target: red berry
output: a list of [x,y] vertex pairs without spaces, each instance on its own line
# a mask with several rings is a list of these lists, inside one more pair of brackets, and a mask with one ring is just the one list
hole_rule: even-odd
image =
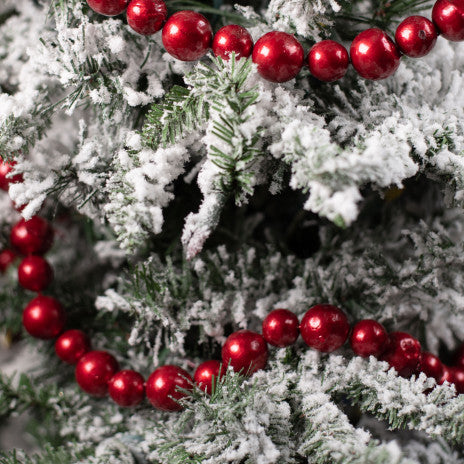
[[145,395],[144,378],[138,372],[131,370],[123,370],[116,373],[110,380],[108,384],[108,391],[111,398],[119,405],[125,407],[129,407],[139,405],[143,400]]
[[350,50],[351,60],[354,67],[359,74],[366,79],[377,80],[386,78],[393,74],[397,69],[400,63],[400,53],[397,47],[391,38],[383,31],[377,28],[372,28],[364,31],[357,35],[353,41]]
[[386,349],[388,340],[388,334],[382,324],[370,319],[369,319],[359,321],[354,327],[350,339],[350,343],[353,350],[356,355],[363,357],[375,356],[376,357],[380,356]]
[[23,325],[29,334],[37,338],[46,339],[52,339],[59,335],[63,329],[65,321],[65,314],[61,305],[56,299],[46,296],[40,295],[31,300],[24,310],[22,318]]
[[167,17],[167,8],[165,2],[162,0],[132,0],[129,4],[127,10],[127,21],[130,27],[136,32],[142,35],[150,35],[154,34],[161,29]]
[[436,382],[440,385],[442,385],[446,381],[451,384],[453,383],[453,377],[451,368],[449,366],[443,365],[443,372],[442,376],[439,381]]
[[8,175],[13,169],[16,164],[16,161],[7,162],[0,159],[0,189],[5,190],[3,191],[8,191],[10,183],[15,183],[22,182],[23,178],[21,174],[18,174],[11,177]]
[[283,32],[272,31],[261,37],[256,43],[253,50],[252,57],[253,62],[257,64],[257,68],[259,73],[263,78],[272,82],[284,82],[292,79],[300,72],[304,59],[304,53],[303,48],[293,35]]
[[388,362],[401,376],[408,377],[417,372],[421,357],[421,346],[418,340],[406,333],[402,332],[392,332],[389,336],[389,341],[386,352],[383,355],[381,359]]
[[302,320],[300,326],[300,331],[303,339],[307,345],[321,352],[331,352],[336,350],[344,344],[349,334],[350,326],[347,318],[343,311],[333,305],[325,304],[320,304],[314,306],[307,311]]
[[7,249],[0,252],[0,272],[2,273],[6,272],[6,271],[10,264],[12,264],[16,258],[17,255],[11,250]]
[[445,38],[451,41],[459,41],[464,40],[464,0],[437,0],[432,11],[432,19],[440,32]]
[[312,75],[321,81],[330,82],[337,80],[343,77],[348,69],[349,61],[349,56],[347,51],[343,45],[331,40],[323,40],[323,41],[316,43],[311,49],[308,56],[308,65]]
[[204,56],[210,47],[212,38],[212,30],[209,22],[202,14],[193,11],[185,10],[173,14],[168,20],[162,30],[162,38],[163,44],[167,52],[176,58],[183,61],[195,61]]
[[53,270],[47,261],[41,256],[32,255],[24,258],[21,262],[18,268],[18,280],[20,285],[24,288],[32,291],[39,292],[48,287],[53,278]]
[[227,339],[222,349],[222,360],[225,367],[231,366],[235,372],[239,372],[243,375],[250,375],[266,366],[268,355],[268,350],[266,342],[262,335],[248,330],[241,330],[231,334]]
[[455,363],[457,366],[464,367],[464,342],[457,350],[455,354]]
[[411,16],[402,21],[402,22],[398,27],[395,34],[395,40],[401,52],[410,57],[417,58],[427,55],[433,48],[437,39],[437,31],[433,23],[423,16]]
[[108,391],[108,383],[110,380],[118,370],[118,363],[112,355],[105,351],[90,351],[81,357],[78,362],[75,369],[75,374],[76,380],[82,390],[94,396],[101,397],[105,396]]
[[427,377],[431,377],[435,379],[437,383],[442,379],[444,371],[442,363],[438,357],[428,352],[423,352],[421,356],[421,362],[420,360],[419,370],[424,373],[425,373]]
[[53,241],[53,230],[47,221],[38,216],[34,216],[28,220],[21,219],[12,229],[10,235],[10,239],[12,246],[19,250],[23,255],[32,254],[43,254],[49,250]]
[[226,373],[227,367],[219,361],[214,360],[210,360],[202,363],[198,366],[194,374],[194,381],[196,385],[209,394],[211,394],[213,390],[213,377],[214,379],[214,385],[217,385],[218,380],[223,377]]
[[87,0],[87,3],[91,9],[100,14],[107,16],[115,16],[120,14],[124,12],[127,6],[129,0]]
[[168,411],[179,411],[183,407],[177,401],[187,396],[183,391],[178,390],[178,387],[187,390],[191,390],[193,381],[189,374],[183,369],[177,366],[171,365],[166,365],[158,368],[151,374],[146,383],[146,395],[151,404],[158,409]]
[[244,57],[246,58],[250,56],[253,48],[253,40],[250,34],[244,27],[237,25],[228,25],[223,27],[215,34],[212,45],[213,52],[215,56],[219,56],[225,60],[229,60],[233,51],[235,53],[235,58],[237,59]]
[[262,330],[263,336],[267,343],[280,347],[285,347],[294,344],[298,337],[299,333],[299,322],[297,316],[292,312],[286,309],[276,309],[269,313],[262,323]]
[[452,382],[454,383],[457,393],[461,394],[464,393],[464,368],[458,367],[450,367]]
[[65,332],[55,341],[55,351],[58,357],[63,361],[70,364],[76,364],[82,356],[90,350],[90,342],[87,336],[80,330],[73,329]]

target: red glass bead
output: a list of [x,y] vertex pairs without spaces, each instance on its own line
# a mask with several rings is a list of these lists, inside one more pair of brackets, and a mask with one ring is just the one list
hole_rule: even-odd
[[298,337],[299,333],[299,322],[297,316],[292,312],[286,309],[276,309],[269,313],[262,323],[262,330],[263,336],[267,343],[279,347],[285,347],[294,344]]
[[443,365],[443,372],[442,376],[438,382],[437,380],[438,385],[442,385],[446,381],[451,384],[453,383],[453,377],[451,368],[449,366]]
[[349,334],[350,326],[347,318],[343,311],[333,305],[325,304],[318,304],[309,309],[304,316],[300,325],[300,331],[303,339],[307,345],[321,352],[331,352],[336,350],[344,344]]
[[91,9],[100,14],[107,16],[115,16],[120,14],[124,12],[127,6],[129,0],[87,0],[87,4]]
[[168,411],[178,411],[183,408],[177,401],[187,396],[183,391],[178,390],[178,387],[187,390],[192,390],[193,381],[190,375],[183,369],[174,365],[166,365],[158,368],[151,374],[146,383],[146,395],[151,404],[158,409]]
[[350,342],[352,349],[356,355],[363,357],[375,356],[376,357],[380,356],[386,349],[388,340],[388,335],[383,325],[374,320],[366,319],[358,322],[354,327],[350,338]]
[[437,38],[437,32],[436,28],[432,22],[423,16],[410,16],[401,22],[401,23],[396,30],[395,37],[396,42],[401,52],[410,57],[417,58],[427,55],[434,48]]
[[0,252],[0,272],[2,273],[6,272],[7,268],[13,263],[16,258],[17,254],[12,251],[13,250],[7,249]]
[[383,31],[377,28],[371,28],[362,32],[356,36],[351,45],[350,52],[352,64],[358,73],[366,79],[377,80],[386,78],[393,74],[397,69],[400,63],[400,53],[397,47],[391,38]]
[[108,391],[111,398],[119,405],[123,407],[130,407],[138,405],[143,401],[145,394],[144,379],[140,373],[132,370],[123,370],[116,373],[110,380],[108,384]]
[[304,60],[304,53],[303,48],[296,38],[292,35],[284,32],[272,31],[261,37],[256,43],[253,50],[252,57],[253,62],[257,64],[257,68],[259,73],[263,78],[272,82],[283,82],[291,80],[298,74],[302,67]]
[[443,37],[451,41],[459,41],[464,40],[464,0],[437,0],[432,11],[432,19]]
[[247,330],[241,330],[231,334],[227,339],[222,349],[222,361],[225,367],[231,366],[235,372],[239,372],[244,375],[250,375],[266,366],[268,355],[268,348],[265,340],[261,334]]
[[253,48],[253,40],[250,34],[244,27],[237,25],[228,25],[223,27],[215,34],[212,45],[213,52],[215,56],[219,56],[225,60],[229,60],[233,51],[235,53],[235,58],[237,59],[244,57],[246,58],[250,56]]
[[34,216],[28,220],[21,219],[12,229],[10,235],[11,245],[25,255],[30,254],[43,254],[49,250],[53,241],[53,229],[46,220],[38,216]]
[[75,370],[75,374],[76,380],[82,390],[94,396],[101,397],[105,396],[108,391],[108,384],[111,379],[119,369],[118,363],[112,355],[105,351],[90,351],[82,356],[77,363]]
[[9,175],[12,170],[16,164],[16,161],[7,162],[0,159],[0,189],[5,190],[3,191],[8,191],[10,183],[15,183],[22,182],[23,178],[21,174],[18,174],[11,177]]
[[31,255],[24,258],[19,265],[18,270],[18,283],[24,288],[32,291],[39,292],[47,288],[53,279],[53,270],[49,264],[42,256]]
[[464,368],[458,367],[450,367],[452,383],[454,383],[457,393],[461,394],[464,393]]
[[420,364],[419,366],[419,370],[424,373],[427,377],[431,377],[435,379],[437,383],[442,379],[444,371],[442,363],[438,357],[428,352],[423,352],[421,356]]
[[162,0],[132,0],[129,4],[127,10],[127,21],[130,27],[136,32],[142,35],[150,35],[154,34],[161,29],[167,17],[167,8],[165,2]]
[[63,329],[65,322],[65,314],[61,305],[56,299],[46,296],[40,295],[29,302],[23,312],[22,319],[23,325],[29,334],[37,338],[46,339],[52,339],[59,335]]
[[406,333],[402,332],[392,332],[389,336],[389,341],[386,352],[383,355],[381,359],[388,362],[398,373],[400,375],[404,377],[408,377],[417,372],[421,357],[421,346],[418,340]]
[[455,357],[455,363],[457,366],[464,367],[464,343],[456,350]]
[[331,82],[342,78],[346,73],[349,63],[349,56],[347,51],[344,46],[332,40],[323,40],[323,41],[316,43],[309,52],[308,57],[308,64],[311,74],[318,79],[325,82]]
[[76,364],[82,356],[90,350],[90,342],[87,336],[80,330],[73,329],[65,332],[55,341],[55,351],[58,357],[63,361],[69,364]]
[[193,11],[185,10],[173,14],[167,21],[162,31],[162,38],[163,44],[167,52],[176,58],[183,61],[195,61],[204,56],[210,47],[212,38],[212,30],[209,22],[202,14]]
[[195,384],[207,393],[211,394],[213,390],[213,377],[214,379],[214,385],[217,385],[218,380],[223,377],[226,373],[227,367],[219,361],[215,360],[211,360],[202,363],[198,366],[194,374],[194,380]]

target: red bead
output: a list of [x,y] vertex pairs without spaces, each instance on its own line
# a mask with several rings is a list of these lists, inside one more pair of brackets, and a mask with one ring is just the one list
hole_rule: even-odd
[[55,351],[58,357],[63,361],[70,364],[76,364],[82,356],[90,350],[90,342],[87,336],[80,330],[73,329],[65,332],[55,341]]
[[351,60],[354,67],[359,74],[366,79],[377,80],[386,78],[393,74],[397,69],[400,63],[400,53],[397,47],[391,38],[383,31],[377,28],[372,28],[364,31],[357,35],[353,41],[350,50]]
[[437,383],[442,379],[444,371],[442,363],[438,357],[428,352],[422,352],[421,359],[419,369],[421,372],[425,373],[427,377],[431,377],[435,379]]
[[307,311],[302,320],[300,326],[300,331],[303,339],[307,345],[321,352],[331,352],[336,350],[344,344],[348,336],[350,328],[347,318],[343,311],[332,305],[324,304],[320,304],[314,306]]
[[452,383],[454,383],[457,393],[461,394],[464,393],[464,368],[458,367],[450,367]]
[[451,384],[453,383],[453,377],[451,368],[449,366],[443,365],[443,373],[441,378],[440,379],[437,383],[440,385],[444,384],[445,380],[446,381]]
[[16,163],[15,161],[7,162],[0,159],[0,189],[5,190],[3,191],[8,191],[10,183],[22,182],[23,178],[21,174],[18,174],[11,177],[7,175],[13,170]]
[[298,337],[299,333],[299,322],[297,316],[292,312],[286,309],[276,309],[269,313],[262,323],[262,330],[263,336],[267,343],[280,347],[285,347],[294,344]]
[[127,21],[130,27],[136,32],[142,35],[150,35],[154,34],[161,29],[167,17],[167,8],[165,2],[162,0],[132,0],[129,4],[127,10]]
[[18,268],[18,280],[20,285],[24,288],[32,291],[39,292],[48,287],[53,278],[53,270],[47,261],[40,256],[32,255],[24,258],[21,262]]
[[28,220],[21,219],[12,229],[10,235],[10,239],[12,246],[19,250],[23,254],[43,254],[49,250],[53,241],[53,230],[47,221],[38,216],[34,216]]
[[263,78],[272,82],[284,82],[292,79],[300,72],[304,59],[304,53],[303,48],[293,35],[283,32],[272,31],[261,37],[256,43],[253,50],[252,57],[253,62],[257,64],[257,68],[259,73]]
[[464,0],[437,0],[432,11],[432,19],[440,32],[445,38],[451,41],[459,41],[464,40]]
[[417,58],[427,55],[434,48],[437,38],[437,31],[433,23],[423,16],[411,16],[402,21],[402,22],[398,27],[395,34],[395,40],[401,52],[410,57]]
[[389,336],[389,341],[386,352],[383,355],[381,359],[388,362],[398,373],[400,375],[404,377],[408,377],[417,372],[421,357],[421,346],[418,340],[406,333],[402,332],[392,332]]
[[456,350],[455,357],[455,363],[457,366],[464,367],[464,343]]
[[176,401],[186,397],[186,393],[177,389],[180,388],[187,390],[192,390],[193,381],[190,375],[183,369],[177,366],[171,365],[166,365],[158,368],[151,374],[146,383],[146,395],[151,404],[158,409],[168,411],[179,411],[183,407]]
[[108,384],[111,379],[119,369],[118,363],[112,355],[105,351],[90,351],[81,357],[78,362],[75,369],[75,374],[76,380],[82,390],[94,396],[101,397],[105,396],[108,391]]
[[115,16],[120,14],[124,12],[127,6],[129,0],[87,0],[87,3],[91,9],[100,14],[107,16]]
[[176,58],[183,61],[195,61],[204,56],[210,47],[212,38],[212,30],[209,22],[202,14],[193,11],[185,10],[173,14],[168,20],[162,30],[162,38],[163,44],[167,52]]
[[213,377],[214,379],[214,385],[217,385],[218,380],[223,377],[226,373],[227,367],[219,361],[215,360],[211,360],[202,363],[198,366],[194,374],[194,381],[196,385],[209,394],[211,394],[213,390]]
[[2,273],[6,272],[7,268],[13,263],[17,256],[12,250],[8,249],[7,249],[0,252],[0,272]]
[[244,57],[246,58],[250,56],[253,48],[253,40],[250,34],[244,27],[237,25],[228,25],[223,27],[215,34],[212,45],[213,52],[215,56],[219,56],[225,60],[229,60],[233,51],[235,53],[235,58],[237,59]]
[[31,300],[24,310],[22,318],[23,325],[29,334],[37,338],[46,339],[52,339],[59,335],[63,329],[65,322],[65,314],[61,305],[56,299],[46,296],[40,295]]
[[382,324],[370,319],[366,319],[358,322],[354,327],[350,338],[350,342],[352,349],[356,355],[363,357],[375,356],[376,357],[380,356],[386,349],[388,340],[388,334]]
[[222,361],[225,367],[231,366],[235,372],[239,372],[244,375],[250,375],[266,366],[268,355],[268,348],[265,340],[262,335],[248,330],[241,330],[231,334],[227,339],[222,349]]
[[108,389],[110,397],[119,405],[125,407],[129,407],[138,405],[143,401],[145,394],[144,379],[140,373],[132,370],[123,370],[116,373],[110,380],[108,384]]
[[323,40],[323,41],[316,43],[311,49],[308,56],[308,65],[312,75],[321,81],[330,82],[337,80],[343,77],[348,69],[349,61],[349,56],[347,51],[343,45],[331,40]]

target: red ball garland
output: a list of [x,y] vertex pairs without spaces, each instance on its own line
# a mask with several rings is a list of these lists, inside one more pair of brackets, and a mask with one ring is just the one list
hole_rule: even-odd
[[309,52],[308,59],[308,64],[311,74],[318,79],[325,82],[331,82],[342,78],[346,73],[349,63],[349,56],[347,51],[344,46],[332,40],[323,40],[323,41],[316,43]]
[[277,309],[269,313],[262,323],[262,330],[263,336],[267,343],[279,347],[285,347],[294,344],[299,335],[299,322],[297,316],[292,312],[286,309]]
[[130,407],[138,405],[143,401],[145,394],[144,379],[140,373],[132,370],[123,370],[116,373],[110,380],[108,384],[108,391],[111,398],[119,405],[125,407]]
[[16,163],[15,161],[7,162],[0,159],[0,189],[5,190],[3,191],[8,191],[10,184],[13,183],[22,182],[23,178],[21,174],[18,174],[10,177],[9,175],[13,169]]
[[136,32],[142,35],[150,35],[154,34],[161,29],[167,17],[167,8],[165,2],[162,0],[132,0],[129,4],[127,10],[127,21],[130,27]]
[[247,30],[241,26],[237,25],[228,25],[223,27],[215,34],[212,45],[213,52],[215,56],[219,56],[225,60],[229,60],[233,51],[235,54],[235,58],[239,59],[243,57],[247,58],[251,55],[253,47],[253,41],[251,36]]
[[406,333],[402,332],[392,332],[389,336],[389,341],[387,349],[381,359],[388,362],[398,373],[400,375],[404,377],[408,377],[417,372],[421,358],[421,346],[418,340]]
[[38,216],[34,216],[28,220],[21,219],[12,229],[10,235],[10,240],[13,247],[17,249],[21,253],[25,255],[32,254],[45,254],[50,248],[53,241],[53,230],[46,220]]
[[432,11],[432,19],[440,32],[445,38],[451,41],[459,41],[464,40],[464,0],[437,0]]
[[353,328],[350,338],[350,342],[352,349],[356,355],[363,357],[375,356],[376,357],[380,356],[386,349],[388,340],[388,335],[383,325],[371,319],[367,319],[358,322]]
[[464,368],[458,367],[453,367],[449,368],[451,372],[451,382],[454,383],[457,393],[460,394],[464,393]]
[[432,22],[423,16],[410,16],[401,22],[396,31],[395,36],[395,40],[401,52],[410,57],[417,58],[427,55],[434,47],[438,36],[436,28]]
[[63,361],[69,364],[76,364],[82,356],[90,350],[90,342],[87,336],[82,331],[74,329],[72,329],[63,333],[55,342],[55,351],[58,357]]
[[202,363],[198,366],[194,374],[193,378],[196,385],[207,393],[211,394],[213,390],[213,383],[216,387],[218,381],[226,374],[227,367],[219,361],[215,360],[211,360]]
[[65,314],[61,305],[56,299],[46,296],[40,295],[29,302],[23,312],[22,319],[23,325],[29,334],[36,338],[47,339],[52,339],[59,335],[63,329],[65,322]]
[[124,12],[127,6],[129,0],[87,0],[87,4],[91,9],[100,14],[107,16],[115,16],[120,14]]
[[49,286],[53,278],[53,270],[49,264],[42,256],[31,255],[24,258],[21,262],[18,268],[18,280],[20,285],[24,288],[32,291],[39,292],[43,290]]
[[1,273],[5,273],[8,267],[13,263],[17,256],[13,251],[9,249],[6,249],[0,252],[0,271]]
[[424,373],[427,377],[431,377],[435,379],[437,383],[442,379],[444,371],[443,365],[438,357],[428,352],[423,352],[421,356],[420,364],[419,366],[419,370]]
[[452,368],[448,367],[450,366],[443,365],[443,373],[441,379],[437,382],[440,386],[441,385],[445,383],[445,381],[451,384],[453,381]]

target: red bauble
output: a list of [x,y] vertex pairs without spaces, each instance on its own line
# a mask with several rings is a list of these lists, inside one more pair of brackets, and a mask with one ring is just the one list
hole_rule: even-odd
[[162,30],[162,38],[163,44],[167,52],[176,58],[183,61],[195,61],[204,56],[210,47],[212,38],[212,30],[209,22],[202,14],[193,11],[185,10],[173,14],[168,20]]
[[420,371],[426,374],[427,377],[431,377],[435,379],[437,383],[442,379],[444,371],[443,365],[438,357],[428,352],[422,352],[419,368]]
[[6,271],[10,264],[12,264],[16,258],[17,254],[12,251],[13,250],[7,249],[0,252],[0,272],[3,273]]
[[50,265],[42,256],[31,255],[24,258],[19,265],[18,270],[18,280],[20,285],[24,288],[32,291],[39,292],[47,288],[53,279],[53,271]]
[[304,53],[303,48],[293,35],[283,32],[272,31],[261,37],[256,43],[253,50],[252,57],[253,62],[257,64],[257,68],[259,73],[263,78],[272,82],[284,82],[292,79],[300,72],[304,59]]
[[3,191],[8,191],[10,183],[22,182],[23,178],[21,174],[18,174],[14,176],[10,177],[9,174],[13,169],[16,163],[15,161],[7,162],[0,159],[0,189],[5,190]]
[[12,229],[10,235],[10,239],[12,246],[20,251],[23,255],[32,254],[43,254],[49,250],[53,241],[53,230],[47,221],[38,216],[34,216],[28,220],[21,219]]
[[453,383],[453,375],[452,370],[449,366],[443,365],[443,373],[441,378],[440,379],[437,383],[440,385],[444,384],[445,380],[446,381],[451,384]]
[[440,32],[445,38],[451,41],[459,41],[464,40],[464,0],[437,0],[432,11],[432,19]]
[[223,27],[215,34],[212,45],[213,52],[215,56],[219,56],[225,60],[229,60],[233,51],[235,53],[235,58],[237,59],[244,57],[246,58],[250,56],[253,48],[253,40],[250,34],[244,27],[237,25],[228,25]]
[[454,383],[457,393],[461,394],[464,393],[464,368],[458,367],[450,367],[452,383]]
[[142,35],[150,35],[154,34],[161,29],[167,17],[167,8],[165,2],[162,0],[132,0],[129,4],[127,10],[127,21],[130,27],[136,32]]
[[224,376],[227,370],[227,367],[219,361],[215,360],[211,360],[202,363],[198,366],[194,374],[194,381],[196,385],[209,394],[211,394],[213,389],[213,376],[214,378],[214,385],[216,386],[219,379]]
[[118,363],[112,355],[105,351],[90,351],[82,356],[77,363],[75,370],[75,374],[76,380],[80,387],[86,392],[94,396],[101,397],[106,396],[108,389],[108,383],[118,370]]
[[193,381],[190,375],[183,369],[177,366],[171,365],[166,365],[158,368],[151,374],[146,383],[146,395],[151,404],[158,409],[169,411],[177,411],[183,408],[177,401],[185,397],[185,393],[176,389],[179,387],[185,390],[191,390]]
[[320,304],[314,306],[307,311],[302,320],[300,326],[300,331],[303,339],[307,345],[322,352],[331,352],[336,350],[344,344],[349,334],[350,326],[347,318],[343,311],[332,305],[324,304]]
[[392,332],[389,336],[389,341],[386,352],[383,355],[381,359],[388,362],[401,376],[408,377],[417,372],[421,358],[421,346],[418,340],[406,333],[402,332]]
[[120,14],[124,12],[127,6],[129,0],[87,0],[87,3],[91,9],[100,14],[107,16],[115,16]]
[[464,343],[456,350],[455,357],[455,363],[457,366],[464,367]]
[[65,313],[61,305],[56,299],[46,296],[40,295],[31,300],[24,310],[22,318],[23,325],[29,334],[37,338],[46,339],[52,339],[59,335],[63,329],[65,322]]
[[350,342],[352,349],[356,355],[363,357],[375,356],[376,357],[380,356],[386,349],[388,340],[388,334],[382,324],[370,319],[369,319],[359,321],[354,327],[350,338]]
[[332,40],[323,40],[323,41],[316,43],[311,49],[308,56],[308,64],[311,74],[321,81],[330,82],[337,80],[343,77],[348,69],[349,61],[349,56],[347,51],[344,46]]
[[401,22],[396,31],[395,38],[397,44],[401,52],[410,57],[417,58],[427,55],[434,48],[437,38],[437,29],[431,21],[422,16],[410,16]]
[[263,336],[267,343],[280,347],[285,347],[294,344],[298,337],[299,333],[299,322],[297,316],[292,312],[286,309],[276,309],[269,313],[262,323],[262,330]]
[[241,330],[231,334],[227,339],[222,349],[222,359],[223,363],[227,368],[230,364],[235,372],[239,372],[244,375],[250,375],[266,366],[268,355],[268,348],[265,340],[262,335],[248,330]]
[[377,28],[371,28],[362,32],[356,36],[351,45],[350,52],[352,64],[358,73],[366,79],[377,80],[386,78],[393,74],[397,69],[400,63],[400,53],[397,47],[391,38],[383,31]]
[[82,356],[90,350],[90,342],[87,336],[80,330],[73,329],[65,332],[55,341],[55,351],[58,357],[63,361],[70,364],[76,364]]
[[131,370],[123,370],[116,373],[110,380],[108,384],[108,391],[111,398],[119,405],[125,407],[129,407],[139,405],[143,400],[145,395],[144,378],[138,372]]

